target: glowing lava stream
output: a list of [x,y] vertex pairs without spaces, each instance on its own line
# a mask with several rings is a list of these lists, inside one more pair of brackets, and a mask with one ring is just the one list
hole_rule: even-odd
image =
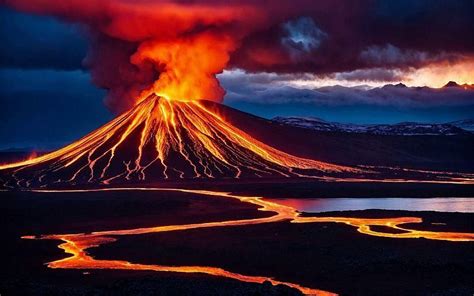
[[[169,191],[191,193],[203,195],[232,198],[259,206],[258,210],[277,213],[270,217],[241,220],[231,220],[227,221],[151,227],[123,230],[99,231],[88,234],[81,233],[73,234],[45,235],[38,238],[64,241],[59,247],[72,256],[48,263],[48,267],[53,268],[76,269],[106,269],[147,270],[167,272],[190,273],[199,273],[230,278],[245,282],[260,283],[268,281],[275,285],[282,284],[296,289],[307,295],[337,295],[330,292],[301,286],[297,284],[281,281],[268,277],[243,275],[215,267],[199,266],[173,266],[138,264],[117,260],[103,260],[95,259],[86,253],[87,249],[118,240],[111,236],[136,235],[150,233],[167,232],[201,228],[250,225],[288,220],[292,223],[309,223],[326,222],[343,223],[357,228],[359,232],[368,235],[391,238],[420,238],[450,241],[474,241],[474,233],[438,232],[413,230],[399,226],[408,223],[421,223],[423,219],[415,217],[383,218],[376,219],[364,218],[329,217],[302,217],[294,208],[263,200],[262,197],[252,196],[239,196],[224,192],[201,190],[166,188],[105,188],[101,189],[79,190],[31,190],[35,192],[56,192],[60,193],[77,192],[112,191]],[[372,230],[370,226],[383,226],[402,231],[402,233],[387,233]],[[35,239],[31,236],[24,236],[23,239]]]
[[318,173],[359,173],[363,170],[294,156],[269,146],[237,128],[199,101],[181,101],[171,100],[151,94],[133,108],[81,139],[61,149],[38,157],[15,163],[0,165],[0,170],[5,171],[7,182],[17,187],[37,187],[53,184],[65,184],[70,185],[90,183],[95,184],[108,184],[119,181],[133,181],[193,178],[208,178],[285,177],[293,177],[310,176]]
[[52,184],[67,187],[83,184],[101,184],[150,182],[181,179],[242,178],[312,178],[323,181],[353,182],[408,182],[429,183],[474,184],[474,175],[463,173],[424,171],[385,167],[362,166],[351,167],[298,157],[272,147],[256,139],[246,132],[233,125],[219,114],[221,106],[217,105],[212,106],[202,102],[171,100],[151,93],[131,109],[79,140],[65,147],[50,153],[15,163],[0,165],[0,187],[11,188],[44,188]]

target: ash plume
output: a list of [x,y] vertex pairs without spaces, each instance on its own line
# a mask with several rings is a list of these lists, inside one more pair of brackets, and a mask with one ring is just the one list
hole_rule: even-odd
[[[83,62],[91,71],[94,84],[109,90],[106,102],[111,109],[118,112],[130,108],[151,92],[168,96],[177,99],[221,101],[225,93],[215,75],[226,69],[238,68],[250,72],[307,73],[327,75],[338,72],[377,68],[407,70],[445,61],[450,62],[474,59],[474,43],[472,38],[466,38],[474,29],[474,22],[469,12],[474,8],[474,3],[468,0],[450,1],[350,1],[275,0],[270,2],[262,0],[220,1],[215,0],[189,1],[167,0],[62,0],[0,0],[0,3],[23,12],[53,16],[64,21],[83,25],[90,36],[90,52]],[[388,57],[389,63],[384,62]]]

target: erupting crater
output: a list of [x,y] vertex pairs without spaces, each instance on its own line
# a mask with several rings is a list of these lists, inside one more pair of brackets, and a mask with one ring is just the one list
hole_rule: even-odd
[[216,178],[297,177],[360,171],[353,168],[297,157],[266,145],[242,130],[232,125],[217,113],[196,100],[187,101],[170,99],[153,94],[141,101],[133,108],[81,139],[57,151],[35,158],[16,163],[0,166],[0,169],[7,173],[7,186],[18,187],[35,187],[53,184],[64,185],[87,184],[102,184],[146,181],[150,182],[169,179]]

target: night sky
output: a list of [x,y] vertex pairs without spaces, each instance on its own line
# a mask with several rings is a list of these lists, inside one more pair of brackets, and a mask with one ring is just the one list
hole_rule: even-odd
[[[266,118],[282,115],[313,116],[332,121],[363,123],[394,123],[403,121],[446,122],[474,117],[474,91],[461,87],[441,88],[449,81],[474,84],[474,2],[470,0],[460,1],[420,0],[378,1],[290,1],[230,1],[226,4],[211,1],[179,1],[177,9],[199,15],[201,7],[216,9],[216,15],[224,15],[229,21],[192,17],[191,25],[181,19],[176,22],[186,25],[186,31],[170,33],[171,39],[186,34],[193,36],[207,30],[224,38],[231,38],[232,44],[224,72],[217,77],[226,92],[223,103]],[[136,1],[136,5],[127,0],[103,1],[104,7],[93,0],[87,6],[76,0],[67,0],[61,11],[53,1],[43,0],[32,6],[26,1],[1,0],[0,5],[0,33],[2,44],[0,48],[0,115],[3,120],[0,129],[0,149],[30,147],[38,149],[49,149],[63,145],[82,136],[110,120],[116,114],[126,109],[130,96],[156,80],[160,68],[155,65],[150,68],[146,59],[138,65],[130,65],[130,58],[141,43],[167,32],[162,14],[148,15],[160,1]],[[138,20],[129,20],[131,10]]]

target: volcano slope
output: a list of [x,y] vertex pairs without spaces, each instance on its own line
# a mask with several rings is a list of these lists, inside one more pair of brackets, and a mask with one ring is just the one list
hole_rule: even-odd
[[205,106],[198,101],[176,101],[150,95],[130,110],[93,132],[68,146],[51,153],[25,161],[1,166],[4,187],[37,187],[54,184],[61,185],[127,183],[144,181],[151,182],[170,179],[221,178],[305,177],[314,176],[344,174],[362,172],[358,169],[297,157],[271,147],[259,141],[240,129],[233,126],[218,114],[219,105],[215,104],[212,109]]
[[[471,150],[474,145],[474,134],[446,135],[416,135],[412,136],[392,135],[379,135],[324,131],[317,131],[285,124],[251,115],[223,105],[218,112],[232,124],[238,128],[251,132],[252,136],[269,145],[285,152],[307,158],[350,166],[364,165],[412,168],[421,170],[469,172],[474,173],[474,155]],[[213,109],[214,104],[203,101],[206,107]]]
[[[378,182],[393,181],[397,182],[414,181],[437,183],[472,183],[473,174],[406,169],[368,165],[355,162],[345,165],[333,158],[329,161],[318,161],[314,154],[301,153],[306,157],[294,156],[288,144],[281,145],[279,138],[286,138],[291,133],[267,121],[213,102],[171,100],[152,94],[141,101],[133,108],[79,140],[59,150],[35,158],[0,166],[0,185],[7,189],[18,188],[63,187],[90,185],[129,184],[145,183],[154,185],[177,180],[262,180],[309,178],[314,180],[333,181]],[[301,148],[307,140],[310,148],[316,139],[301,139],[290,142]],[[349,157],[355,159],[361,153],[353,153]],[[301,129],[294,128],[295,135]],[[331,149],[338,155],[338,149]]]

